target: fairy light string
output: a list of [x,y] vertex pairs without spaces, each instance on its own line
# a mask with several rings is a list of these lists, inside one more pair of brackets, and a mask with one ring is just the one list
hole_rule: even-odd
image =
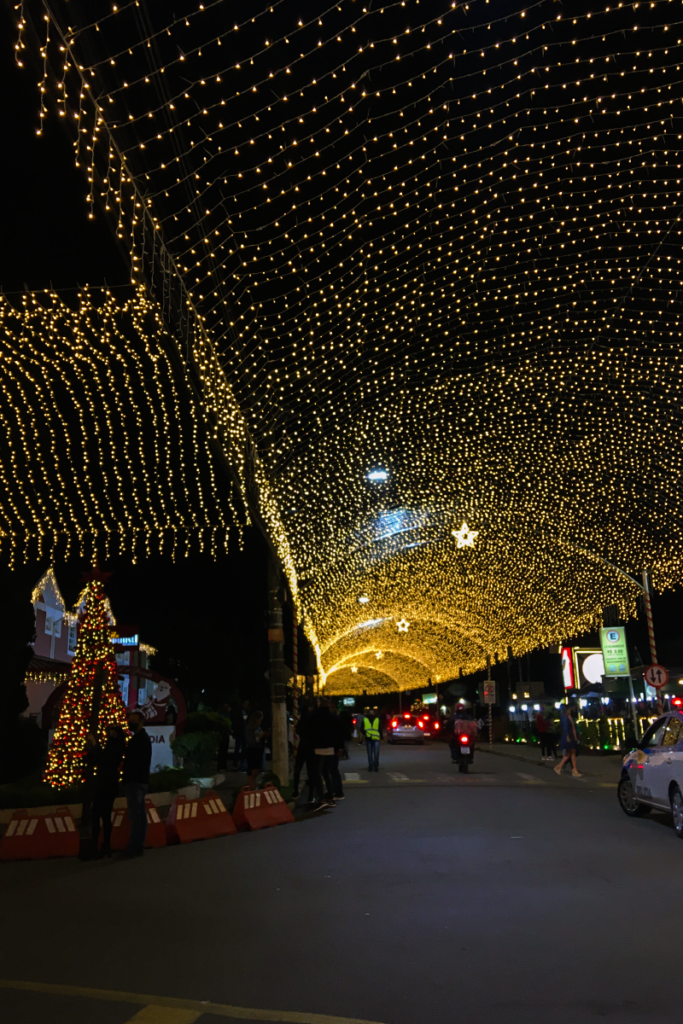
[[[636,595],[599,558],[629,569],[648,566],[660,588],[680,579],[679,497],[674,486],[680,440],[678,396],[683,191],[683,9],[678,1],[561,6],[548,0],[504,11],[487,0],[398,0],[379,6],[343,0],[312,14],[288,4],[256,3],[237,21],[222,1],[155,9],[142,19],[135,4],[91,6],[87,24],[32,0],[20,19],[53,18],[47,80],[76,133],[90,195],[111,209],[118,236],[130,247],[133,281],[146,282],[187,366],[187,383],[199,391],[196,410],[246,494],[254,494],[331,687],[413,686],[568,637],[599,622],[605,603],[632,614]],[[150,535],[169,513],[169,500],[148,518]],[[475,541],[459,548],[456,534],[466,523]],[[368,482],[369,469],[386,467],[385,482]],[[110,516],[104,484],[96,519]],[[190,486],[176,473],[174,494]]]

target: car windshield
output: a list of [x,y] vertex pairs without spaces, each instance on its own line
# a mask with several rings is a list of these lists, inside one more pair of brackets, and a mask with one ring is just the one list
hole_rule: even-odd
[[662,735],[666,718],[662,717],[653,723],[644,735],[641,745],[643,748],[660,746]]
[[398,727],[415,727],[415,719],[413,715],[407,718],[404,715],[398,718]]

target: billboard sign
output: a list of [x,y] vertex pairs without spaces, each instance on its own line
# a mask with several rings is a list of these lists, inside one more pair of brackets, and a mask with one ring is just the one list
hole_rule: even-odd
[[600,631],[600,639],[606,677],[630,676],[630,669],[625,629],[621,627],[603,627]]
[[563,647],[561,651],[561,664],[564,689],[574,689],[574,678],[572,654],[572,649],[569,647]]

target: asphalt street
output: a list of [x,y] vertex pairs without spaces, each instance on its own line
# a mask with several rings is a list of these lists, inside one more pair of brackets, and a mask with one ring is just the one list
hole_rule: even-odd
[[121,1024],[133,1020],[157,1024],[265,1019],[310,1022],[361,1020],[389,1024],[450,1024],[454,1021],[559,1024],[612,1020],[621,1024],[679,1021],[679,933],[676,906],[682,887],[683,846],[663,814],[630,821],[618,807],[615,791],[619,760],[583,759],[584,779],[560,778],[533,760],[478,752],[472,775],[459,776],[441,742],[424,748],[382,746],[380,774],[368,775],[362,748],[353,745],[351,761],[344,763],[347,799],[334,809],[285,827],[155,851],[138,860],[83,863],[73,859],[1,865],[2,917],[0,1016],[10,1024]]

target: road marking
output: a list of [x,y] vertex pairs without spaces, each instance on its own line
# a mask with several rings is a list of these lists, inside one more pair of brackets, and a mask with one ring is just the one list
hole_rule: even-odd
[[361,778],[359,773],[344,773],[344,781],[351,783],[367,783],[369,780]]
[[194,1024],[203,1015],[203,1011],[198,1011],[154,1005],[149,1005],[144,1007],[125,1023],[128,1024]]
[[396,772],[387,772],[387,774],[392,780],[397,781],[410,781],[409,777],[404,774]]
[[530,783],[541,785],[545,784],[545,782],[529,774],[517,772],[517,776]]
[[[110,990],[102,990],[76,986],[0,979],[0,988],[35,992],[72,997],[81,997],[105,1001],[143,1004],[146,1009],[170,1009],[194,1011],[199,1017],[203,1014],[262,1021],[288,1022],[292,1024],[379,1024],[372,1021],[321,1014],[292,1011],[284,1011],[239,1007],[203,1001]],[[180,1018],[134,1018],[133,1019],[153,1021],[163,1024],[180,1021]]]

